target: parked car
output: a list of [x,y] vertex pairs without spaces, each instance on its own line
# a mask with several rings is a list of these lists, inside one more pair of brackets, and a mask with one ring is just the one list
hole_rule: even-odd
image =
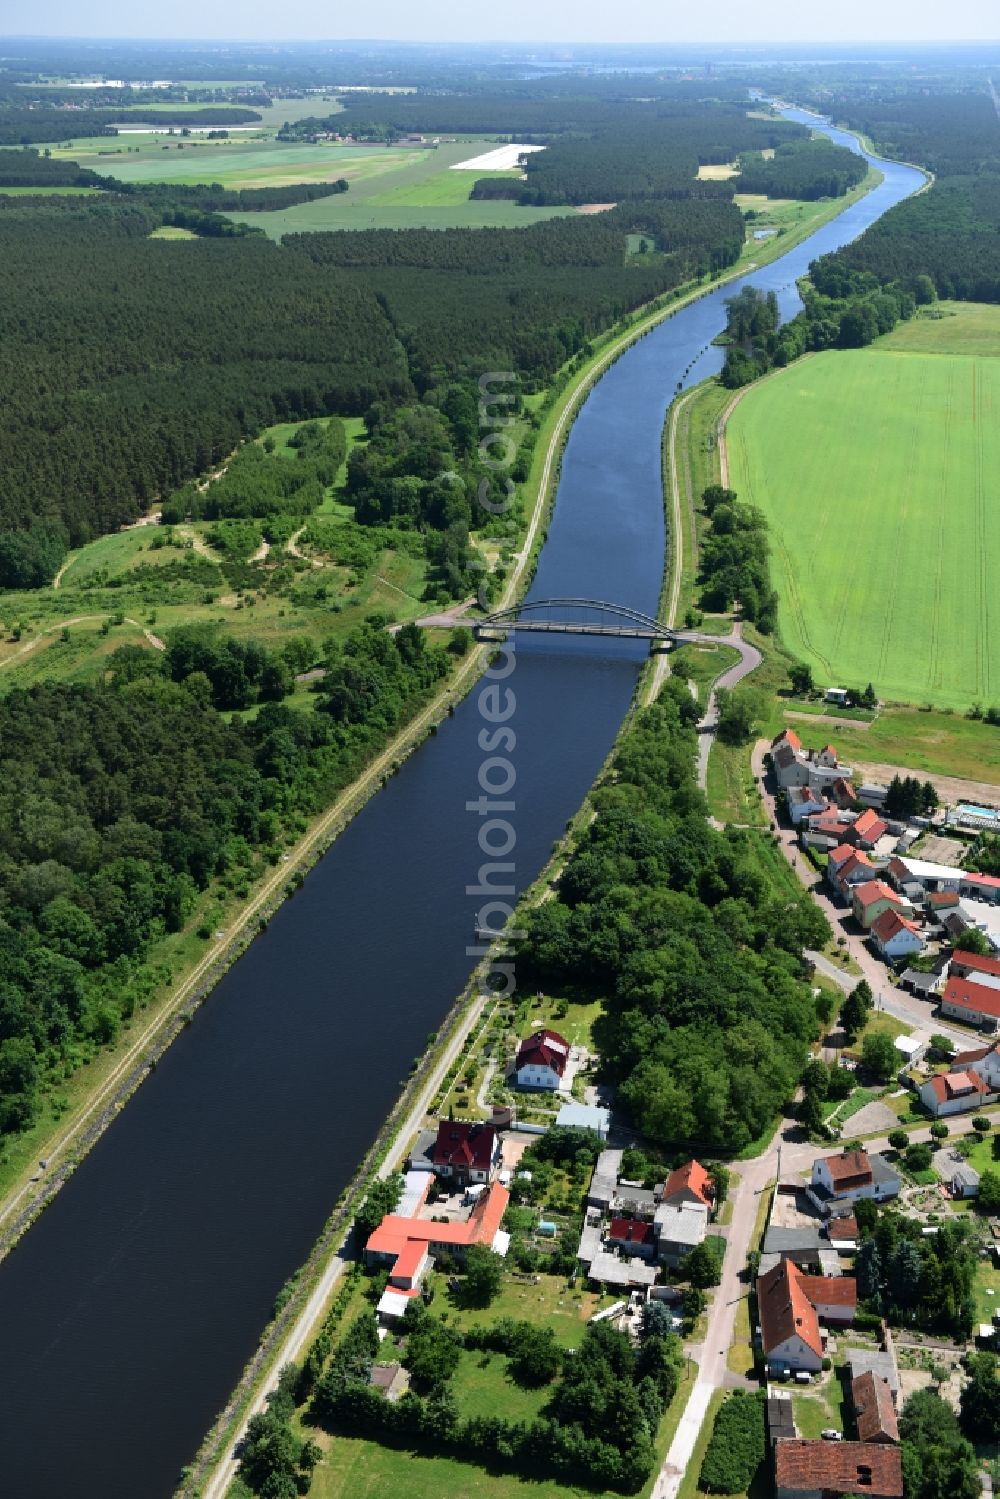
[[835,1429],[829,1428],[821,1430],[821,1436],[823,1440],[830,1441],[839,1441],[843,1440],[843,1434]]

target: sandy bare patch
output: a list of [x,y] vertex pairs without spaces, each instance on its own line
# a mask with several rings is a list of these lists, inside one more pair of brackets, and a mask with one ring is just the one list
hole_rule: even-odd
[[577,212],[586,215],[596,214],[610,210],[618,205],[614,202],[608,202],[606,203],[590,203],[577,206]]
[[697,176],[699,180],[726,180],[736,175],[739,169],[736,163],[726,164],[707,164],[699,166]]
[[[917,772],[921,780],[929,780],[943,802],[953,804],[963,801],[991,805],[997,799],[997,782],[984,782],[921,771]],[[882,763],[854,761],[854,781],[875,782],[887,785],[895,775],[911,775],[916,773],[902,766]]]

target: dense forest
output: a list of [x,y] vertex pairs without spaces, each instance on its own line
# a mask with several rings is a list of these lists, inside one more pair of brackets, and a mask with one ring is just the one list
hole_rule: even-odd
[[740,155],[739,191],[776,198],[792,198],[809,201],[825,197],[838,198],[863,181],[869,169],[864,157],[826,139],[786,142],[778,145],[772,158],[767,159],[759,152]]
[[16,107],[0,108],[0,146],[53,143],[70,140],[82,133],[81,126],[85,126],[87,135],[114,137],[117,133],[116,125],[126,123],[181,128],[185,126],[219,126],[259,123],[262,117],[255,111],[239,107],[164,111],[141,106],[126,110],[88,110],[84,116],[80,111],[50,107],[20,108]]
[[803,947],[823,944],[826,921],[805,894],[790,902],[764,869],[755,834],[713,831],[694,778],[697,708],[681,679],[671,678],[656,705],[638,719],[618,751],[608,783],[594,795],[597,816],[561,877],[558,897],[531,911],[519,971],[525,984],[578,998],[600,997],[605,1008],[594,1029],[604,1065],[641,1130],[662,1145],[695,1144],[718,1153],[736,1153],[762,1132],[792,1096],[817,1029],[817,1015],[801,958]]
[[[95,1044],[107,1044],[161,978],[143,963],[156,936],[182,928],[201,892],[220,883],[240,895],[263,861],[276,863],[287,827],[321,809],[418,705],[447,669],[447,656],[410,625],[394,636],[371,624],[328,648],[323,688],[315,714],[287,709],[279,701],[293,686],[289,662],[276,652],[203,629],[177,630],[163,655],[126,646],[112,657],[109,682],[91,687],[50,684],[0,698],[0,1132],[24,1129],[37,1114],[41,1088],[69,1074]],[[253,719],[227,721],[216,710],[263,704]]]
[[[124,199],[0,199],[0,335],[6,352],[0,383],[0,534],[23,529],[38,535],[47,560],[53,531],[73,546],[131,519],[139,509],[207,469],[266,423],[333,412],[363,414],[376,402],[397,403],[456,377],[476,381],[484,369],[510,370],[536,386],[617,318],[688,279],[733,262],[744,237],[739,212],[731,202],[692,202],[688,222],[675,205],[646,205],[604,224],[600,218],[556,220],[522,230],[384,231],[296,236],[277,246],[257,235],[186,245],[182,255],[147,238],[154,227],[182,211],[134,194]],[[632,224],[648,229],[666,249],[655,265],[627,266],[625,236]]]
[[839,261],[852,269],[871,273],[880,283],[905,282],[919,276],[929,276],[939,296],[996,303],[1000,298],[1000,129],[992,100],[981,82],[973,89],[935,93],[886,91],[886,97],[873,99],[848,91],[835,99],[835,111],[855,127],[867,131],[884,152],[910,160],[937,174],[933,188],[902,203],[872,226],[859,240],[839,251]]

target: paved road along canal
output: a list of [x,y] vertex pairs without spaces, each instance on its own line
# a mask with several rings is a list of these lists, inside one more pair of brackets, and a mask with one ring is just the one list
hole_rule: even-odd
[[[303,1260],[338,1194],[396,1097],[411,1061],[446,1012],[472,966],[466,951],[478,902],[465,893],[477,881],[479,816],[465,807],[479,796],[481,718],[475,692],[361,813],[236,967],[0,1271],[0,1411],[0,1493],[21,1499],[165,1499],[254,1350],[279,1286]],[[710,341],[724,327],[724,302],[742,283],[729,283],[679,312],[631,348],[598,382],[574,424],[563,465],[555,512],[532,591],[535,597],[599,597],[655,612],[665,554],[659,447],[665,410],[679,382],[692,383],[719,369],[722,353]],[[519,641],[510,685],[515,693],[515,861],[518,886],[529,884],[593,780],[630,702],[640,661],[635,643],[541,637]],[[882,162],[883,184],[782,259],[746,279],[778,293],[785,316],[796,308],[795,282],[813,258],[850,240],[923,181],[913,169]]]

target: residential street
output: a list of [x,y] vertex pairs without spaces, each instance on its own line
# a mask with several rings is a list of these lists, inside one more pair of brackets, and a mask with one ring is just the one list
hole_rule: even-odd
[[825,882],[799,850],[795,831],[778,824],[776,798],[764,779],[764,756],[770,746],[765,739],[755,743],[751,758],[751,767],[771,823],[777,832],[782,852],[802,884],[820,907],[837,936],[846,937],[846,949],[860,970],[860,975],[847,974],[819,953],[807,953],[818,971],[848,992],[864,977],[870,985],[879,1008],[910,1025],[949,1036],[961,1049],[969,1049],[977,1044],[976,1034],[969,1029],[949,1024],[937,1016],[932,1005],[892,985],[885,966],[877,959],[857,933],[849,929],[854,926],[849,909],[836,903]]

